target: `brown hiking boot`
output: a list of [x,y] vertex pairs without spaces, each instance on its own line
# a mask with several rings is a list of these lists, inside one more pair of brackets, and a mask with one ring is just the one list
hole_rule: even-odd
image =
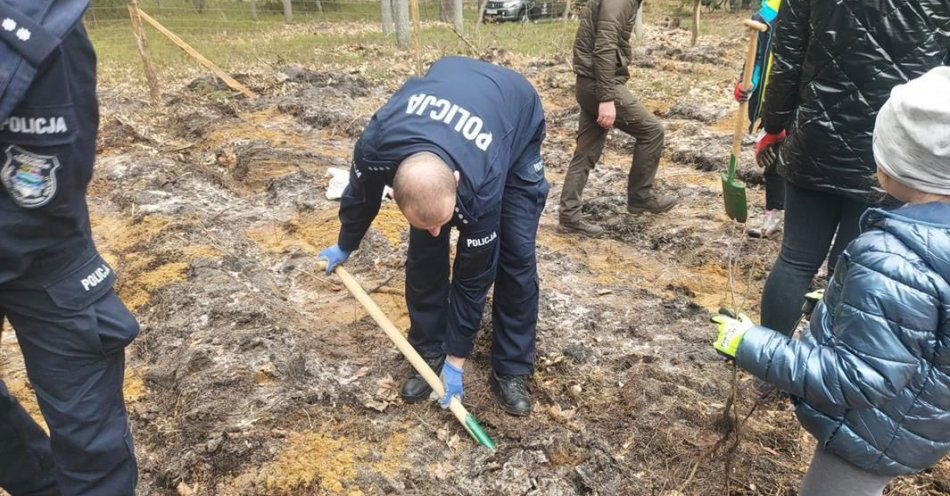
[[627,211],[632,214],[638,214],[646,212],[656,213],[660,213],[668,211],[678,204],[679,200],[675,197],[671,195],[662,195],[654,194],[644,201],[628,202]]
[[594,224],[581,220],[570,220],[560,219],[559,222],[558,231],[562,233],[571,234],[577,233],[594,238],[601,236],[605,232],[603,228]]

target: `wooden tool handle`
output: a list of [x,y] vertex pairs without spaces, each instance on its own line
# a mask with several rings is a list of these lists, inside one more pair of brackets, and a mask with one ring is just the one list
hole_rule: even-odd
[[[749,20],[743,23],[749,28],[749,40],[747,46],[747,51],[745,65],[743,73],[742,87],[746,91],[752,90],[752,79],[755,67],[755,61],[757,49],[758,36],[759,32],[767,30],[767,26],[757,22]],[[748,111],[748,99],[740,104],[736,119],[734,138],[732,150],[732,156],[738,158],[740,153],[742,138],[745,133],[745,128],[746,118]]]
[[[382,329],[399,350],[426,382],[440,397],[444,396],[445,391],[441,380],[412,346],[374,301],[365,291],[359,283],[342,265],[338,265],[333,272],[339,277],[347,288]],[[453,397],[450,404],[449,408],[460,422],[465,426],[468,412],[457,397]],[[326,261],[320,261],[318,265],[322,269],[326,267]]]
[[743,21],[744,25],[749,28],[756,31],[763,32],[767,31],[770,28],[766,24],[751,19],[747,19]]

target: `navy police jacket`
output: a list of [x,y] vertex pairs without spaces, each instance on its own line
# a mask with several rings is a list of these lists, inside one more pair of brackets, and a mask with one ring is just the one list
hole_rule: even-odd
[[423,78],[411,78],[375,113],[355,146],[350,182],[341,201],[339,247],[348,252],[356,250],[378,211],[384,186],[392,184],[396,168],[401,161],[415,153],[426,151],[434,153],[461,174],[456,205],[460,209],[456,224],[463,231],[485,214],[500,207],[503,189],[509,172],[518,166],[529,167],[540,162],[540,153],[524,156],[531,143],[544,136],[544,111],[536,92],[524,77],[510,70],[488,63],[462,57],[446,57],[435,62]]
[[823,302],[817,306],[809,329],[799,342],[764,327],[753,327],[742,340],[736,357],[738,365],[796,397],[798,419],[817,439],[822,448],[867,471],[881,475],[893,476],[921,471],[938,463],[950,450],[950,203],[930,203],[908,206],[894,211],[870,210],[863,219],[864,233],[849,245],[840,260]]
[[98,122],[95,76],[95,54],[80,20],[89,1],[65,0],[0,0],[0,158],[0,284],[43,274],[55,274],[93,250],[85,198],[86,187],[91,179]]
[[[497,220],[506,183],[512,174],[528,182],[540,183],[544,180],[539,149],[545,133],[543,109],[536,91],[524,77],[511,70],[481,61],[460,57],[446,57],[435,62],[424,77],[408,80],[372,118],[355,146],[350,182],[341,199],[339,247],[348,252],[355,251],[379,210],[384,186],[391,185],[398,164],[412,154],[424,151],[436,154],[460,174],[455,217],[452,223],[462,234],[478,241],[495,239],[489,234],[497,230]],[[453,315],[448,320],[464,328],[477,328],[485,293],[493,281],[480,281],[474,285],[460,286],[459,277],[455,277],[452,285]],[[484,243],[474,242],[470,246],[461,242],[458,256],[465,260],[465,250],[478,250]]]

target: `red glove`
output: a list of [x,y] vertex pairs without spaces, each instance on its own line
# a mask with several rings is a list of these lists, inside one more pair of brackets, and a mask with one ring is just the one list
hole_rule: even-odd
[[786,137],[786,131],[784,129],[779,133],[766,133],[757,141],[755,149],[756,159],[757,164],[761,167],[768,168],[777,160],[779,150]]
[[747,90],[743,90],[742,82],[738,82],[735,86],[734,91],[734,96],[736,101],[742,103],[748,101],[754,88],[754,87]]
[[757,141],[755,149],[756,155],[760,154],[765,148],[776,143],[778,143],[785,139],[787,131],[783,130],[779,133],[766,133]]

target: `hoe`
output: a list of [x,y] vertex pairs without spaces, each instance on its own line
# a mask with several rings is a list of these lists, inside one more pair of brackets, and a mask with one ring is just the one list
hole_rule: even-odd
[[[442,397],[445,393],[441,380],[366,292],[355,278],[342,266],[338,266],[333,270],[351,293],[361,304],[410,363],[420,374],[438,396]],[[468,412],[457,397],[453,397],[450,404],[449,408],[466,430],[476,442],[492,451],[496,451],[496,445],[483,429],[472,414]],[[320,268],[326,268],[326,262],[320,262]]]

